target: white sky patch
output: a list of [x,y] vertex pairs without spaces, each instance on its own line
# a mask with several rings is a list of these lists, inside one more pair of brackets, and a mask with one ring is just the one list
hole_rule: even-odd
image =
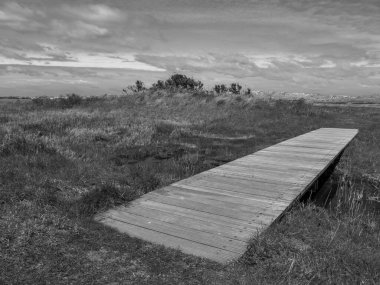
[[42,83],[40,82],[47,83],[56,83],[56,82],[68,84],[91,84],[92,82],[87,80],[79,79],[63,79],[61,78],[57,79],[53,79],[35,78],[30,78],[26,79],[23,79],[23,81],[25,81],[29,83]]
[[267,68],[273,67],[274,66],[272,62],[268,60],[262,59],[254,59],[256,60],[252,60],[257,67],[266,69]]
[[3,12],[5,11],[0,10],[0,21],[25,21],[26,19],[18,15],[9,13],[7,12]]
[[[39,59],[24,60],[12,59],[7,58],[0,56],[0,65],[29,65],[33,66],[56,67],[98,68],[119,69],[128,69],[148,71],[167,71],[164,69],[160,68],[144,63],[133,60],[135,59],[131,55],[116,57],[103,54],[74,54],[76,55],[71,54],[71,58],[73,58],[73,61],[59,61]],[[35,54],[29,54],[32,55],[38,55],[43,57],[45,55]]]
[[290,56],[290,57],[285,59],[285,61],[294,61],[302,63],[312,63],[312,60],[304,56],[298,55],[292,55],[294,56]]
[[361,67],[376,68],[380,68],[380,63],[371,63],[367,60],[362,60],[364,61],[352,62],[351,61],[350,65],[356,67]]
[[266,69],[269,68],[277,66],[272,62],[292,63],[293,64],[299,65],[303,67],[302,63],[312,63],[312,60],[306,57],[301,55],[287,54],[278,53],[276,54],[254,55],[249,55],[248,57],[257,67]]
[[326,60],[326,61],[318,67],[323,68],[335,68],[337,65],[333,62],[329,60]]
[[271,62],[275,59],[280,58],[284,58],[284,56],[283,55],[273,54],[264,54],[260,55],[257,54],[253,55],[247,55],[247,58],[248,56],[250,62],[254,63],[257,67],[265,69],[276,66]]
[[68,13],[79,18],[91,21],[117,21],[121,19],[126,16],[126,12],[122,13],[120,10],[101,4],[92,4],[94,5],[89,5],[78,7],[64,6],[63,10]]
[[46,54],[38,52],[34,52],[30,51],[32,52],[26,52],[24,55],[25,58],[47,60],[51,60],[55,58],[51,55]]

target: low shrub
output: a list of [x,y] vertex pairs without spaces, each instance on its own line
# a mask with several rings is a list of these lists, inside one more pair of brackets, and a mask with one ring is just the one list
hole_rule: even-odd
[[[40,107],[55,108],[59,108],[63,109],[72,108],[75,106],[81,105],[85,100],[79,95],[78,95],[74,93],[73,94],[69,94],[63,97],[54,98],[42,97],[33,98],[32,101],[35,105]],[[93,100],[95,99],[91,99],[89,100]]]
[[238,83],[231,83],[230,88],[229,86],[229,91],[233,94],[240,94],[240,92],[242,88],[242,86]]

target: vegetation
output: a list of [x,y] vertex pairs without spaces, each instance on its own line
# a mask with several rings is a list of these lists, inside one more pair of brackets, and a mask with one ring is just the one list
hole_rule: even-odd
[[[137,80],[135,84],[136,85],[129,86],[127,89],[133,92],[140,92],[146,89],[145,86],[145,85],[142,81],[138,80]],[[123,92],[127,93],[129,92],[125,89],[123,89]]]
[[222,94],[227,92],[228,91],[227,87],[223,84],[219,85],[220,84],[214,86],[214,90],[216,93],[217,94]]
[[[77,95],[53,99],[41,99],[0,105],[0,284],[279,284],[284,283],[299,284],[344,283],[374,284],[380,282],[379,178],[380,160],[380,109],[325,107],[312,106],[302,101],[286,101],[260,100],[252,96],[213,95],[201,90],[202,85],[183,77],[172,77],[170,82],[159,82],[148,90],[140,90],[127,96],[108,96],[93,98],[83,98]],[[332,175],[323,187],[337,192],[331,201],[314,200],[299,204],[262,235],[254,236],[243,258],[225,266],[133,238],[96,223],[92,219],[94,214],[116,205],[130,201],[149,191],[311,130],[320,127],[360,128],[360,133],[347,150]],[[162,86],[174,87],[180,91],[164,90]]]
[[[170,90],[174,91],[183,90],[187,90],[191,91],[198,90],[202,90],[204,85],[201,81],[198,81],[181,74],[173,74],[170,78],[165,81],[159,80],[155,83],[153,83],[152,88],[151,86],[150,90]],[[143,86],[144,86],[143,82],[137,80],[135,86],[129,87],[129,89],[136,92],[144,90]],[[141,86],[141,88],[138,87]]]
[[229,91],[233,94],[240,94],[240,92],[242,88],[242,86],[240,84],[236,83],[231,83],[231,87],[230,85]]

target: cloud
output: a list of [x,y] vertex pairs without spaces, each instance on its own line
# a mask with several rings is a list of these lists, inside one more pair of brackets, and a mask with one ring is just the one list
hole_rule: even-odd
[[72,17],[78,19],[82,19],[88,21],[100,22],[115,21],[120,21],[125,18],[127,14],[125,11],[123,12],[118,9],[114,8],[101,4],[93,4],[89,5],[83,5],[79,7],[75,6],[71,6],[65,5],[63,7],[64,14]]
[[[295,55],[276,54],[259,57],[249,57],[242,54],[209,54],[202,57],[184,56],[164,56],[138,55],[136,58],[140,61],[167,69],[170,73],[179,72],[183,72],[194,76],[201,79],[205,79],[217,83],[216,77],[221,82],[239,81],[249,86],[260,86],[261,88],[268,89],[278,86],[295,91],[304,91],[311,90],[320,92],[327,89],[336,88],[335,90],[330,90],[331,93],[338,92],[342,92],[342,87],[350,86],[351,89],[357,91],[353,86],[357,82],[361,82],[373,90],[380,87],[380,81],[376,81],[380,75],[380,68],[374,68],[370,71],[362,68],[353,68],[353,66],[346,62],[326,60],[323,56],[310,57]],[[214,79],[208,76],[213,73]],[[359,63],[360,67],[367,63]]]
[[[371,86],[370,92],[379,87],[380,51],[380,24],[378,18],[380,11],[380,1],[376,0],[336,0],[332,1],[318,0],[234,0],[183,1],[173,0],[115,0],[111,1],[77,0],[18,0],[0,4],[0,58],[3,66],[12,64],[20,69],[25,68],[29,73],[32,67],[64,70],[74,68],[87,71],[80,76],[92,78],[91,69],[97,74],[110,75],[104,70],[112,68],[112,76],[122,76],[123,69],[132,72],[141,69],[154,78],[175,72],[186,73],[212,83],[235,80],[267,89],[276,88],[301,88],[329,92],[329,86],[352,93],[358,91],[353,86]],[[30,76],[36,77],[45,75],[31,72]],[[1,84],[7,80],[0,77]]]
[[0,28],[3,26],[16,30],[21,31],[33,31],[37,30],[42,27],[38,22],[33,20],[36,18],[41,18],[41,19],[45,17],[45,15],[42,11],[29,8],[25,5],[21,5],[17,3],[13,2],[5,2],[0,8]]
[[108,29],[106,28],[100,27],[96,25],[87,23],[82,21],[78,21],[70,22],[58,20],[53,20],[51,23],[51,29],[50,34],[52,35],[66,37],[73,39],[84,39],[91,38],[102,37],[108,34]]
[[160,72],[165,71],[165,69],[154,66],[153,65],[127,58],[121,58],[123,57],[116,58],[106,54],[94,54],[79,53],[75,54],[71,54],[64,59],[66,60],[56,60],[52,57],[46,57],[43,55],[38,55],[30,54],[25,56],[24,59],[11,59],[0,56],[0,65],[21,65],[44,66],[65,67],[88,68],[95,68],[118,69],[130,69],[152,71]]
[[0,9],[0,21],[27,21],[29,17],[30,18],[36,16],[44,16],[43,12],[33,10],[23,5],[13,2],[8,2],[3,4],[3,5]]

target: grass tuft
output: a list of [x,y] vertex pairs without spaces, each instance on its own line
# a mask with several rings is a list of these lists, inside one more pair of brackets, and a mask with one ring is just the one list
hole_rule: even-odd
[[38,137],[34,136],[25,136],[21,134],[11,134],[7,136],[3,139],[3,143],[0,146],[0,155],[5,157],[13,155],[20,155],[24,156],[33,155],[37,155],[40,153],[54,154],[55,150],[46,146]]
[[85,193],[80,199],[74,202],[70,206],[70,210],[75,216],[82,217],[89,217],[97,213],[115,206],[128,202],[132,200],[138,196],[138,194],[127,187],[122,187],[109,183],[107,183],[98,187],[97,187],[90,192]]

